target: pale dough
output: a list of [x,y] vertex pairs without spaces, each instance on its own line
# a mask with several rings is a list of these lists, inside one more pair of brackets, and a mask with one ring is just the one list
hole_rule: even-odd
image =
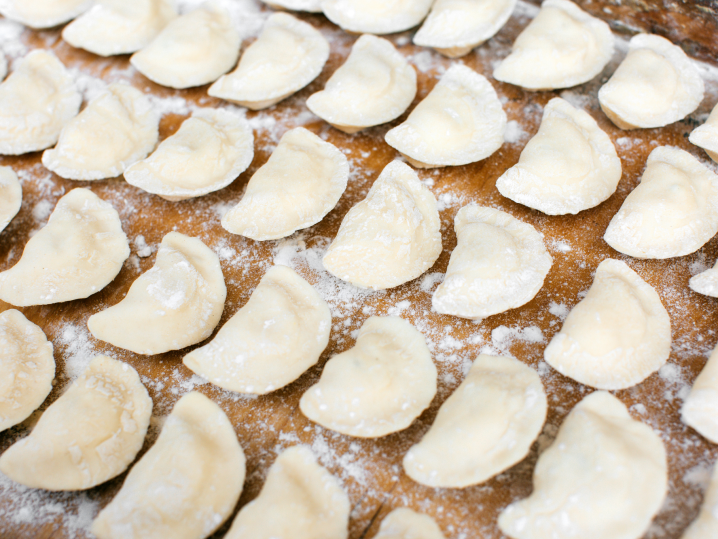
[[322,0],[321,5],[323,11],[328,19],[348,32],[366,34],[387,34],[405,31],[419,24],[427,15],[434,0]]
[[708,155],[718,164],[718,103],[713,109],[705,123],[692,131],[689,137],[689,141],[693,144],[705,150]]
[[322,0],[261,0],[266,4],[277,9],[284,9],[320,13],[322,12],[321,3]]
[[718,444],[718,346],[711,354],[707,362],[694,383],[690,393],[684,402],[681,412],[682,421],[697,431],[703,436],[714,444]]
[[691,289],[698,293],[713,297],[718,297],[718,260],[715,265],[710,269],[707,270],[692,277],[689,281],[689,285]]
[[4,230],[10,222],[18,213],[22,204],[22,188],[17,175],[12,168],[4,166],[0,167],[0,231]]
[[445,539],[445,537],[436,523],[432,518],[427,515],[416,512],[408,508],[402,507],[393,510],[382,520],[379,531],[374,537],[374,539]]
[[17,21],[32,28],[38,29],[51,28],[70,21],[90,8],[95,0],[0,0],[0,14],[9,19]]
[[714,466],[710,481],[704,494],[703,500],[700,512],[698,516],[682,536],[681,539],[715,539],[718,535],[718,466]]

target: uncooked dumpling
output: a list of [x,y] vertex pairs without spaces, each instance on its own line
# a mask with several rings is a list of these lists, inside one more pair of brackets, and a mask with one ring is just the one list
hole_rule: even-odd
[[465,380],[442,405],[432,426],[419,443],[413,446],[404,458],[404,469],[413,480],[428,486],[438,488],[461,488],[481,483],[514,465],[525,457],[542,429],[547,413],[546,397],[542,383],[536,371],[513,358],[481,354],[474,362]]
[[242,55],[236,70],[229,74],[223,76],[209,88],[208,94],[239,104],[253,110],[257,110],[269,107],[291,95],[307,85],[320,74],[329,56],[329,44],[319,31],[309,24],[285,13],[276,13],[269,17],[258,39],[249,46]]
[[29,487],[50,490],[82,490],[94,487],[122,473],[135,458],[143,444],[151,416],[152,402],[136,371],[128,364],[103,356],[96,356],[83,373],[42,415],[30,435],[11,446],[0,458],[0,471],[13,480]]
[[0,231],[4,230],[10,222],[20,210],[22,203],[22,188],[16,173],[9,167],[0,167]]
[[565,0],[544,0],[538,14],[517,38],[513,45],[512,52],[494,71],[494,79],[517,85],[530,90],[542,90],[572,87],[589,81],[598,75],[611,59],[614,49],[614,38],[608,25],[603,21],[589,15],[572,2]]
[[0,0],[0,14],[9,19],[17,21],[32,28],[41,29],[54,27],[69,21],[81,14],[91,7],[95,0]]
[[711,354],[708,361],[699,375],[696,379],[689,395],[686,399],[681,412],[683,422],[692,427],[711,442],[718,444],[718,346]]
[[277,9],[284,9],[300,11],[304,11],[318,13],[322,13],[321,2],[323,0],[261,0],[266,4]]
[[715,539],[718,535],[718,466],[714,466],[711,479],[704,494],[702,506],[698,517],[685,532],[681,539]]
[[496,182],[496,187],[502,195],[514,201],[550,215],[576,214],[581,211],[596,206],[608,198],[615,192],[622,173],[621,163],[611,140],[588,113],[573,106],[561,98],[554,98],[545,107],[539,131],[523,149],[518,163],[506,171]]
[[284,451],[271,466],[259,496],[241,509],[225,538],[228,539],[347,539],[349,515],[351,509],[349,500],[339,481],[317,463],[312,451],[307,446],[294,446]]
[[290,268],[283,266],[274,266],[268,270],[246,304],[223,326],[211,342],[185,356],[183,361],[188,368],[212,383],[226,389],[243,393],[264,394],[280,388],[292,382],[317,362],[328,343],[332,320],[330,310],[326,303],[310,285]]
[[326,17],[346,31],[354,33],[379,34],[387,34],[405,31],[419,24],[427,15],[434,0],[322,0],[321,5]]
[[156,442],[131,470],[118,494],[97,516],[91,527],[92,533],[100,539],[203,539],[211,535],[231,514],[236,505],[242,490],[246,471],[244,454],[231,423],[219,406],[198,392],[191,392],[179,400],[166,420]]
[[693,144],[704,149],[714,162],[718,162],[718,104],[713,109],[706,122],[692,131],[689,137],[689,141]]
[[0,86],[0,155],[17,155],[45,149],[56,144],[63,126],[77,114],[83,98],[77,90],[73,79],[64,66],[51,51],[35,50],[16,63],[14,71]]
[[134,281],[123,301],[90,317],[88,321],[88,328],[95,338],[139,354],[152,355],[181,349],[201,341],[209,337],[220,320],[226,297],[226,288],[218,256],[200,240],[175,232],[170,232],[163,239],[159,247],[155,264],[151,269]]
[[63,29],[62,38],[74,47],[81,48],[102,56],[108,56],[135,52],[146,46],[160,33],[169,22],[177,17],[177,13],[171,0],[98,0],[92,8]]
[[53,356],[53,346],[47,339],[42,329],[26,319],[22,313],[14,309],[9,309],[0,314],[0,371],[4,374],[0,378],[0,431],[3,431],[23,421],[42,404],[52,388],[52,381],[55,375],[55,362]]
[[389,513],[383,520],[378,533],[373,539],[445,539],[445,537],[434,520],[430,517],[407,508],[397,508]]
[[692,290],[701,294],[713,297],[718,297],[718,260],[712,268],[694,276],[689,280],[689,285]]
[[617,251],[638,258],[662,259],[687,255],[699,249],[718,232],[718,176],[687,152],[676,147],[662,146],[653,150],[649,156],[640,184],[630,193],[617,213],[611,221],[604,236],[605,241]]
[[173,20],[164,29],[151,43],[130,58],[132,65],[148,78],[158,84],[179,89],[203,85],[214,81],[227,72],[234,66],[239,55],[241,37],[230,17],[229,13],[214,2],[208,2],[199,8]]
[[386,166],[369,191],[365,199],[353,207],[345,216],[338,232],[323,259],[324,268],[337,277],[356,286],[379,290],[398,286],[419,276],[432,266],[442,251],[441,226],[435,198],[410,167],[397,160]]
[[679,121],[696,109],[702,101],[704,92],[704,84],[700,74],[693,62],[679,47],[662,37],[650,34],[638,34],[630,40],[628,54],[605,85],[600,88],[598,95],[600,106],[608,117],[619,127],[623,129],[660,127]]
[[73,190],[60,199],[50,217],[47,225],[30,238],[18,263],[10,269],[0,273],[0,299],[16,306],[44,305],[85,298],[104,288],[116,277],[130,253],[129,243],[123,231],[118,213],[111,204],[102,200],[89,190],[83,188]]
[[193,112],[192,116],[183,122],[178,131],[163,141],[151,156],[130,166],[124,173],[125,180],[132,185],[171,201],[177,201],[204,195],[223,188],[230,184],[251,164],[254,154],[254,136],[250,126],[243,116],[226,109],[201,108]]
[[624,404],[608,392],[598,391],[586,397],[569,413],[551,446],[540,455],[533,475],[534,491],[528,498],[509,505],[498,518],[498,525],[503,533],[514,539],[553,539],[560,537],[603,539],[638,539],[647,531],[653,517],[660,509],[667,492],[667,472],[666,451],[660,437],[648,426],[631,418]]
[[433,295],[432,304],[436,312],[472,319],[480,319],[521,306],[533,299],[541,288],[552,264],[552,259],[545,247],[542,235],[529,224],[520,221],[507,213],[492,208],[469,204],[461,209],[456,215],[454,225],[457,236],[457,246],[452,253],[444,280]]
[[308,97],[307,106],[312,112],[338,129],[351,134],[368,127],[383,124],[395,119],[405,112],[414,99],[417,89],[415,70],[388,40],[371,35],[363,35],[356,41],[346,62],[336,70],[326,84],[325,89]]
[[304,128],[296,128],[285,133],[269,159],[251,178],[241,201],[222,218],[221,224],[229,232],[242,235],[258,241],[282,238],[290,235],[298,230],[307,228],[321,221],[335,206],[346,189],[349,172],[348,160],[340,150]]
[[464,65],[456,64],[449,69],[424,100],[420,102],[403,123],[386,133],[386,142],[403,154],[412,165],[422,168],[463,165],[484,159],[492,154],[503,145],[507,121],[506,115],[495,91],[486,78]]
[[641,382],[664,365],[671,352],[671,328],[670,319],[656,291],[622,261],[607,259],[598,266],[593,283],[585,297],[572,309],[559,333],[555,335],[544,354],[546,362],[561,373],[583,384],[600,389],[612,390],[629,388]]
[[431,403],[437,388],[437,371],[423,335],[408,322],[398,317],[381,317],[371,316],[361,327],[354,347],[331,358],[326,364],[319,382],[307,390],[301,398],[300,407],[305,416],[327,428],[351,436],[371,438],[384,436],[407,428]]
[[115,83],[108,86],[107,91],[90,102],[86,108],[63,128],[56,147],[43,152],[42,161],[46,168],[65,178],[79,180],[94,180],[115,177],[123,173],[128,166],[146,157],[156,145],[159,135],[160,114],[154,109],[149,99],[140,91],[126,84]]

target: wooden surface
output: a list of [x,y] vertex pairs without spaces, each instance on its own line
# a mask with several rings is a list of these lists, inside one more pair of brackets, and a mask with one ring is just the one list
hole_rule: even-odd
[[[491,72],[535,10],[522,2],[507,26],[491,41],[459,61],[487,76],[499,93],[510,121],[510,141],[487,160],[466,166],[417,172],[439,200],[444,250],[434,267],[421,278],[386,292],[361,291],[326,275],[318,262],[347,211],[363,198],[383,167],[398,156],[383,140],[385,132],[401,120],[353,135],[342,134],[306,111],[305,99],[320,88],[347,55],[356,36],[349,36],[318,15],[299,15],[321,29],[332,45],[331,57],[321,76],[302,92],[266,111],[246,115],[255,129],[255,158],[250,168],[229,187],[203,198],[173,203],[135,189],[120,178],[94,182],[74,182],[57,177],[41,167],[40,153],[0,158],[0,164],[13,166],[20,174],[23,187],[22,211],[0,235],[0,270],[16,264],[29,237],[43,225],[59,197],[73,187],[87,187],[118,209],[133,252],[115,281],[88,299],[20,310],[43,329],[54,344],[57,369],[56,386],[41,410],[54,401],[95,353],[106,353],[131,364],[140,374],[154,402],[153,423],[143,451],[155,440],[161,422],[181,395],[195,388],[216,401],[229,416],[247,456],[247,479],[238,509],[258,495],[268,468],[281,450],[298,443],[309,444],[322,462],[346,486],[352,505],[350,539],[373,538],[383,517],[395,507],[408,506],[434,517],[448,539],[499,538],[496,516],[508,503],[531,493],[531,475],[539,450],[551,441],[568,411],[591,390],[560,375],[543,362],[543,351],[565,316],[590,286],[596,266],[607,257],[622,259],[657,290],[672,319],[673,349],[667,367],[632,389],[614,392],[630,408],[631,414],[660,431],[669,455],[670,492],[647,537],[677,539],[697,513],[708,471],[718,455],[716,448],[679,421],[679,410],[686,392],[718,339],[715,332],[718,300],[696,294],[687,287],[690,276],[712,265],[718,256],[718,240],[714,239],[693,255],[666,261],[639,261],[615,253],[601,237],[627,194],[637,185],[649,152],[657,145],[670,144],[684,148],[708,164],[707,155],[687,142],[687,135],[715,105],[718,83],[708,69],[706,98],[697,112],[668,128],[624,132],[612,125],[598,107],[597,92],[625,53],[618,50],[612,63],[593,82],[566,92],[531,93],[493,80]],[[276,261],[291,265],[320,291],[332,308],[334,325],[329,345],[317,365],[288,387],[263,397],[236,395],[205,383],[182,365],[183,351],[145,358],[95,340],[86,330],[87,317],[121,300],[133,281],[152,266],[159,241],[171,229],[200,238],[219,254],[229,293],[220,327],[245,303],[262,275]],[[428,430],[439,406],[459,384],[473,359],[482,351],[511,354],[539,371],[548,394],[549,412],[545,430],[524,461],[482,485],[456,490],[425,488],[404,475],[401,462],[406,450]],[[317,380],[327,358],[354,345],[353,332],[371,315],[397,314],[411,321],[426,337],[439,371],[439,391],[431,406],[408,430],[375,440],[353,439],[318,427],[303,416],[297,406],[302,393]],[[540,293],[525,306],[476,323],[431,312],[431,295],[440,281],[456,242],[452,220],[460,207],[471,202],[499,208],[538,228],[555,262]],[[624,170],[617,192],[605,203],[574,216],[549,217],[503,198],[494,187],[497,178],[517,161],[522,147],[537,130],[544,105],[558,94],[588,111],[615,142]],[[342,149],[350,160],[351,174],[348,189],[335,209],[319,224],[282,241],[257,242],[227,233],[219,224],[220,214],[238,201],[250,176],[266,161],[282,133],[301,124]],[[7,539],[91,537],[86,529],[98,511],[109,502],[124,481],[125,474],[84,493],[50,493],[21,488],[0,475],[0,536]],[[128,57],[105,59],[74,49],[61,41],[58,31],[25,32],[21,38],[28,48],[50,47],[67,66],[104,81],[124,80],[155,96],[166,113],[160,125],[161,139],[174,133],[193,106],[227,106],[206,95],[206,87],[183,91],[167,90],[148,81],[129,66]],[[389,37],[417,68],[420,88],[415,104],[428,93],[451,61],[425,49],[412,46],[410,32]],[[0,452],[27,433],[38,415],[0,435]],[[139,234],[154,249],[151,257],[137,258]],[[229,523],[212,537],[223,537]]]

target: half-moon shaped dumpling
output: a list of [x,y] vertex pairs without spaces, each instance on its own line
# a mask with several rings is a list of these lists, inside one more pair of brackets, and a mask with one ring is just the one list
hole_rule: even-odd
[[312,451],[307,446],[294,446],[282,452],[270,468],[259,496],[241,509],[227,534],[225,539],[347,539],[350,505],[348,497],[338,480],[317,463]]
[[455,58],[463,56],[493,36],[506,24],[516,5],[517,0],[435,0],[430,13],[413,39],[416,45],[433,48],[439,52],[451,58]]
[[55,374],[55,364],[52,344],[47,339],[41,328],[31,322],[20,312],[14,309],[9,309],[0,314],[0,369],[4,375],[0,379],[0,432],[23,421],[42,404],[50,392]]
[[321,2],[323,0],[261,0],[266,4],[277,9],[284,9],[317,13],[322,13]]
[[381,317],[371,316],[361,327],[354,347],[331,358],[326,364],[319,382],[306,391],[300,401],[300,409],[306,417],[329,429],[352,436],[370,438],[379,437],[405,429],[429,406],[437,390],[437,371],[423,335],[408,322],[398,317]]
[[335,206],[346,189],[349,172],[348,160],[339,149],[304,128],[296,128],[285,133],[269,159],[252,177],[247,185],[243,199],[223,217],[221,223],[224,228],[234,234],[238,234],[260,241],[283,238],[301,229],[307,228],[321,221]]
[[169,232],[163,239],[159,247],[155,265],[133,283],[124,299],[115,305],[88,318],[88,328],[95,338],[138,354],[151,355],[182,349],[208,338],[219,322],[226,297],[226,287],[218,256],[200,240],[175,232]]
[[209,95],[227,100],[254,110],[270,107],[306,86],[320,74],[329,56],[329,44],[319,31],[309,24],[285,13],[275,13],[269,17],[258,39],[249,46],[242,55],[236,70],[216,81],[208,90]]
[[64,178],[79,180],[95,180],[119,176],[130,165],[144,158],[152,151],[158,140],[160,115],[153,107],[149,99],[140,91],[126,84],[115,83],[108,86],[107,90],[88,104],[86,108],[63,128],[56,147],[43,152],[42,162],[45,167]]
[[591,16],[582,10],[573,2],[566,0],[544,0],[538,14],[517,38],[513,45],[512,52],[495,70],[493,76],[498,80],[523,87],[530,90],[542,90],[572,87],[589,81],[598,75],[609,62],[614,52],[614,38],[607,23]]
[[419,24],[427,15],[434,0],[393,0],[389,1],[381,0],[322,0],[321,6],[326,17],[346,31],[354,33],[379,34],[387,34],[405,31]]
[[689,141],[693,144],[704,149],[714,162],[718,162],[718,103],[713,109],[706,122],[692,131],[689,137]]
[[328,343],[332,320],[329,308],[313,287],[291,269],[284,266],[274,266],[268,270],[246,304],[223,326],[211,342],[185,356],[183,362],[191,370],[212,383],[226,389],[243,393],[264,394],[283,387],[292,382],[317,362]]
[[699,515],[685,532],[680,539],[713,539],[718,536],[718,466],[714,465],[710,482],[704,494],[703,501]]
[[463,165],[484,159],[492,154],[503,145],[507,121],[506,115],[495,91],[486,78],[464,65],[456,64],[449,69],[424,100],[420,102],[403,123],[387,132],[385,141],[402,153],[411,164],[419,168]]
[[496,187],[502,195],[516,202],[551,215],[576,214],[581,211],[596,206],[608,198],[615,192],[622,173],[621,163],[611,140],[588,113],[573,106],[561,98],[554,98],[546,105],[539,130],[523,149],[518,163],[506,171],[496,182]]
[[419,513],[407,508],[404,507],[393,510],[383,519],[375,539],[445,539],[445,537],[436,523],[432,518],[427,515]]
[[552,259],[545,247],[542,235],[531,225],[523,222],[500,210],[469,203],[456,214],[454,225],[457,236],[457,246],[451,255],[445,278],[433,295],[432,306],[437,312],[470,319],[480,319],[521,306],[533,299],[541,288],[552,264]]
[[32,28],[39,29],[55,27],[73,19],[90,8],[95,0],[1,0],[0,5],[0,14],[9,19],[17,21]]
[[251,127],[242,115],[226,109],[201,108],[195,111],[190,118],[184,121],[177,132],[163,141],[151,156],[130,166],[124,173],[125,180],[132,185],[171,201],[177,201],[204,195],[227,186],[249,167],[254,156],[254,137]]
[[683,422],[693,428],[706,438],[712,442],[718,444],[718,346],[711,354],[704,368],[696,379],[689,395],[686,399],[681,412]]
[[383,124],[395,119],[405,112],[412,102],[417,92],[416,71],[388,40],[371,35],[362,35],[355,43],[350,54],[345,63],[334,72],[323,90],[312,95],[307,100],[307,106],[312,112],[338,129],[350,134],[372,126]]
[[30,238],[18,263],[10,269],[0,273],[0,299],[16,306],[44,305],[85,298],[104,288],[116,277],[131,252],[117,212],[110,203],[103,201],[88,189],[73,189],[59,200],[46,226]]
[[586,296],[572,309],[559,333],[555,335],[544,353],[545,361],[561,373],[583,384],[600,389],[612,390],[629,388],[641,382],[664,365],[669,357],[671,348],[671,329],[670,318],[656,291],[622,261],[607,259],[598,266],[593,283]]
[[528,498],[509,505],[498,518],[498,525],[502,532],[514,539],[547,539],[567,536],[597,539],[636,539],[646,532],[654,515],[659,511],[667,492],[667,470],[666,451],[660,437],[648,426],[631,418],[624,404],[608,392],[599,391],[591,394],[578,403],[564,421],[553,444],[540,455],[533,476],[534,490]]
[[694,276],[689,281],[689,285],[692,290],[701,294],[713,297],[718,297],[718,260],[713,268],[712,268]]
[[246,471],[244,453],[230,421],[219,406],[200,393],[192,391],[179,400],[166,420],[157,441],[129,472],[119,493],[97,516],[91,527],[92,533],[100,539],[202,539],[211,535],[231,514],[242,491]]
[[0,155],[17,155],[44,149],[54,145],[57,141],[63,126],[78,113],[82,100],[81,94],[77,91],[73,78],[52,52],[35,49],[14,65],[15,69],[0,86]]
[[378,290],[396,287],[421,275],[434,264],[442,250],[441,226],[435,198],[410,167],[398,161],[394,161],[386,166],[369,191],[365,199],[353,207],[345,216],[338,232],[323,259],[324,268],[337,277],[356,286]]
[[699,249],[718,232],[718,176],[686,151],[674,147],[662,146],[654,149],[649,156],[640,184],[629,194],[607,228],[604,239],[615,250],[636,258],[662,259],[687,255]]
[[600,105],[605,114],[620,128],[624,129],[661,127],[679,121],[696,109],[702,101],[704,93],[704,83],[698,70],[681,48],[662,37],[650,34],[638,34],[630,40],[628,54],[605,85],[599,91],[598,96]]
[[481,483],[514,465],[525,457],[542,429],[547,413],[546,395],[540,378],[535,370],[512,358],[481,354],[474,362],[465,380],[442,405],[435,421],[419,443],[413,446],[404,457],[404,467],[409,477],[422,484],[436,488],[461,488]]
[[103,356],[96,356],[83,373],[42,415],[30,435],[22,439],[5,451],[0,459],[0,471],[15,481],[29,487],[51,490],[82,490],[94,487],[122,473],[135,458],[142,446],[150,421],[152,402],[136,371],[128,364]]
[[12,168],[4,166],[0,168],[0,231],[4,230],[10,222],[20,210],[22,203],[22,188],[17,175]]
[[135,68],[152,81],[161,85],[180,89],[198,86],[213,82],[226,73],[234,66],[238,58],[241,38],[227,11],[214,2],[209,2],[196,9],[173,20],[164,29],[151,43],[132,56],[130,61]]
[[126,0],[98,0],[92,8],[63,29],[62,38],[74,47],[81,48],[102,56],[109,56],[135,52],[149,44],[164,28],[169,22],[177,17],[177,13],[171,0],[134,0],[130,2]]

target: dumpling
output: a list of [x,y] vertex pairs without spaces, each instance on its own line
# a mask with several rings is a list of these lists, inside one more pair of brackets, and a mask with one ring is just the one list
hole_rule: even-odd
[[388,2],[384,0],[322,0],[321,6],[327,18],[346,31],[354,33],[379,34],[387,34],[405,31],[419,24],[427,15],[434,0],[393,0]]
[[51,28],[70,21],[90,8],[95,0],[1,0],[0,5],[0,14],[9,19],[17,21],[32,28],[38,29]]
[[433,295],[432,306],[437,312],[470,319],[480,319],[522,306],[534,298],[542,286],[552,264],[552,259],[545,247],[542,235],[529,224],[523,222],[500,210],[471,204],[460,209],[455,218],[454,226],[457,236],[457,246],[451,255],[445,278]]
[[86,108],[63,128],[56,147],[43,152],[42,162],[45,167],[64,178],[79,180],[95,180],[119,176],[130,165],[146,157],[158,142],[160,115],[153,107],[148,97],[138,90],[126,84],[115,83],[108,86],[107,90],[88,104]]
[[16,306],[44,305],[85,298],[104,288],[116,277],[130,253],[129,243],[123,230],[118,213],[111,204],[102,200],[89,189],[73,189],[59,200],[46,226],[30,238],[24,249],[22,256],[16,265],[0,274],[0,299]]
[[713,297],[718,297],[718,260],[713,268],[712,268],[694,276],[689,281],[689,285],[692,290],[701,294]]
[[161,32],[168,23],[177,17],[177,13],[171,0],[134,0],[130,2],[126,0],[98,0],[91,9],[63,29],[62,38],[74,47],[81,48],[102,56],[109,56],[135,52],[146,46]]
[[424,100],[420,102],[403,123],[387,132],[386,142],[401,152],[410,163],[419,168],[462,165],[482,160],[491,155],[503,145],[507,121],[506,115],[495,91],[486,78],[464,65],[456,64],[449,69]]
[[547,414],[547,400],[541,380],[536,371],[513,358],[481,354],[474,362],[465,380],[442,405],[435,421],[419,443],[413,446],[404,457],[403,464],[407,474],[415,481],[434,488],[460,488],[482,483],[517,463],[527,455],[533,442],[541,432]]
[[421,27],[413,38],[414,44],[426,47],[430,47],[451,58],[455,58],[463,56],[493,36],[506,24],[516,5],[517,0],[436,0],[433,4],[431,11]]
[[239,114],[226,109],[201,108],[193,112],[192,116],[183,122],[178,131],[163,141],[151,156],[130,166],[124,173],[125,180],[132,185],[171,201],[177,201],[204,195],[227,186],[249,167],[254,156],[254,137],[251,127],[244,117]]
[[101,511],[92,524],[91,532],[100,539],[202,539],[209,536],[225,522],[236,505],[242,490],[246,471],[244,454],[231,423],[220,407],[199,392],[191,392],[179,400],[166,420],[157,441],[132,468],[115,498]]
[[445,539],[445,537],[436,523],[431,517],[414,511],[408,508],[402,507],[393,510],[383,519],[375,539]]
[[12,168],[4,166],[0,168],[0,231],[4,230],[10,222],[20,210],[22,203],[22,188],[17,175]]
[[294,446],[281,453],[270,468],[266,480],[258,497],[241,509],[227,534],[225,539],[347,539],[349,515],[351,509],[349,499],[339,481],[317,463],[312,451],[307,446]]
[[0,471],[13,480],[29,487],[57,491],[82,490],[94,487],[122,473],[135,458],[143,444],[151,416],[152,402],[136,371],[128,364],[103,356],[96,356],[80,377],[42,415],[30,435],[17,442],[0,456]]
[[115,305],[88,318],[88,328],[95,338],[138,354],[152,355],[181,349],[201,341],[209,337],[219,322],[226,297],[226,287],[218,256],[200,240],[175,232],[170,232],[163,239],[159,247],[155,265],[132,284],[124,299]]
[[309,24],[285,13],[275,13],[269,17],[260,36],[244,52],[235,71],[220,78],[208,90],[209,95],[227,100],[254,110],[270,107],[308,85],[320,74],[329,56],[329,44],[319,31]]
[[82,95],[77,91],[73,78],[63,65],[52,52],[41,50],[34,50],[17,63],[14,71],[0,86],[0,155],[17,155],[45,149],[56,144],[63,126],[77,115],[82,101]]
[[331,358],[326,364],[319,382],[305,392],[300,401],[300,409],[306,417],[327,428],[347,435],[368,438],[379,437],[405,429],[429,406],[437,391],[437,371],[423,335],[408,322],[398,317],[379,317],[373,316],[367,319],[359,331],[354,347]]
[[261,0],[266,4],[277,9],[284,9],[317,13],[322,13],[321,2],[323,0]]
[[704,494],[703,502],[698,517],[691,525],[682,536],[681,539],[713,539],[718,536],[718,466],[714,466],[710,482]]
[[215,2],[209,2],[196,9],[173,20],[164,29],[151,43],[132,56],[130,61],[135,68],[152,81],[161,85],[179,89],[198,86],[213,82],[226,73],[234,66],[238,58],[241,38],[228,12]]
[[531,90],[543,90],[573,87],[589,81],[598,75],[609,62],[614,52],[614,38],[607,23],[589,15],[572,2],[565,0],[544,0],[538,14],[516,39],[510,55],[495,69],[493,74],[495,79]]
[[221,225],[229,232],[242,235],[258,241],[282,238],[318,223],[333,209],[346,189],[349,172],[348,160],[339,149],[304,128],[295,128],[285,133],[269,159],[251,178],[241,201],[222,217]]
[[551,215],[574,214],[597,205],[607,199],[615,192],[622,174],[621,162],[611,140],[588,113],[573,106],[561,98],[554,98],[546,105],[539,130],[523,149],[518,163],[506,171],[496,182],[496,187],[502,195],[516,202]]
[[55,374],[55,365],[52,343],[48,341],[42,329],[28,320],[22,313],[14,309],[9,309],[0,314],[0,371],[4,374],[0,379],[0,431],[3,431],[23,421],[42,404],[50,392]]
[[396,287],[421,275],[434,264],[442,250],[441,226],[435,197],[419,180],[415,172],[402,162],[395,161],[386,166],[369,191],[365,199],[350,209],[343,220],[337,235],[324,256],[323,263],[325,269],[335,276],[356,286],[378,290]]
[[328,343],[332,320],[329,308],[312,286],[290,268],[283,266],[274,266],[268,270],[246,304],[223,326],[211,342],[185,356],[183,362],[191,370],[212,383],[226,389],[243,393],[264,394],[283,387],[295,380],[318,361]]
[[689,137],[689,141],[693,144],[704,149],[714,162],[718,162],[718,103],[713,109],[706,122],[692,131]]
[[604,236],[605,241],[618,252],[637,258],[662,259],[683,256],[697,251],[718,232],[718,176],[687,152],[676,147],[660,146],[651,151],[640,184],[628,195],[618,212],[612,219]]
[[608,392],[599,391],[591,394],[578,403],[564,421],[553,444],[540,456],[533,474],[534,490],[528,498],[509,505],[498,518],[498,525],[503,533],[514,539],[552,539],[558,537],[577,537],[597,539],[636,539],[646,532],[654,515],[659,511],[667,492],[667,472],[666,451],[660,437],[648,426],[631,418],[624,404]]
[[544,353],[545,361],[562,374],[583,384],[600,389],[612,390],[629,388],[641,382],[665,364],[671,352],[671,327],[670,318],[656,291],[622,261],[607,259],[598,266],[593,283],[585,297],[572,309],[559,333],[555,335]]
[[718,444],[718,346],[711,354],[704,368],[696,379],[689,395],[685,401],[681,413],[683,422],[693,428],[711,442]]
[[696,109],[702,101],[704,93],[704,83],[698,70],[681,48],[662,37],[650,34],[638,34],[630,40],[628,54],[605,85],[599,91],[598,96],[600,105],[605,114],[620,128],[624,129],[661,127],[679,121]]
[[390,122],[405,112],[412,102],[417,92],[416,71],[388,40],[371,35],[362,35],[355,43],[350,54],[345,63],[334,72],[323,90],[312,95],[307,100],[307,106],[312,112],[338,129],[350,134],[357,132],[365,128]]

